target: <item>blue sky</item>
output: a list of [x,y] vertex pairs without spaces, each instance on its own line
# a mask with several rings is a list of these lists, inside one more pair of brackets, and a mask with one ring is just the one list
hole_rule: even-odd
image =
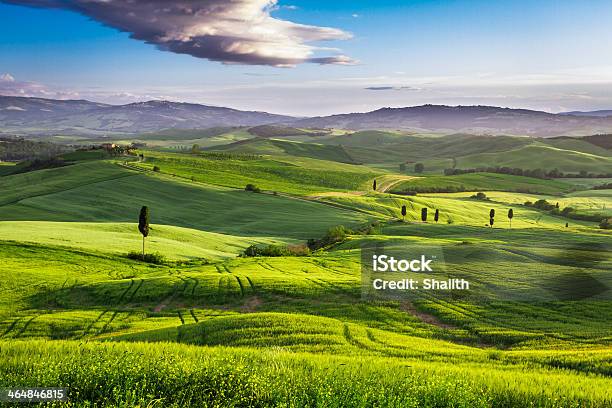
[[[577,1],[390,1],[281,1],[272,9],[253,14],[267,4],[268,0],[239,0],[242,8],[227,11],[228,15],[239,15],[243,24],[221,14],[212,20],[188,18],[172,12],[153,23],[146,19],[148,1],[140,0],[132,20],[123,17],[132,11],[119,6],[114,10],[106,5],[119,2],[115,0],[83,8],[83,0],[59,2],[74,5],[52,8],[56,0],[0,1],[0,93],[63,98],[83,98],[110,103],[125,103],[148,99],[168,99],[300,115],[311,115],[370,110],[385,106],[406,106],[426,103],[461,104],[485,104],[556,111],[612,108],[612,55],[607,45],[612,39],[612,2],[603,0]],[[226,45],[235,32],[244,37],[239,44]],[[223,0],[183,0],[187,4],[215,3]]]

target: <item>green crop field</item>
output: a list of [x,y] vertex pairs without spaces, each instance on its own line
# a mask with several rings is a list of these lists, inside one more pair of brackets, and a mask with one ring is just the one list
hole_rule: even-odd
[[565,172],[572,172],[576,173],[583,170],[588,172],[605,173],[612,172],[612,157],[572,150],[568,150],[550,146],[540,145],[529,145],[509,152],[493,153],[485,153],[466,156],[458,158],[457,163],[457,168],[464,168],[496,166],[502,166],[524,168],[533,168],[537,167],[549,170],[557,168]]
[[322,191],[351,190],[360,190],[382,171],[366,167],[302,157],[269,156],[256,154],[206,153],[198,155],[175,154],[146,151],[146,162],[132,164],[141,169],[151,170],[157,165],[161,173],[175,175],[191,180],[227,187],[242,188],[251,183],[264,190],[290,193],[300,195]]
[[[493,148],[482,145],[488,138],[460,135],[457,139],[381,132],[318,136],[315,143],[255,139],[200,153],[176,153],[147,149],[142,162],[135,156],[110,158],[87,151],[66,156],[74,165],[0,176],[0,387],[28,386],[67,387],[71,406],[178,407],[188,406],[371,407],[603,407],[612,405],[612,298],[612,233],[595,222],[572,219],[523,204],[540,199],[587,214],[611,215],[611,190],[590,190],[590,180],[549,180],[485,173],[454,176],[400,174],[395,166],[437,151],[440,163],[462,157],[533,147],[529,139],[500,137]],[[472,291],[464,296],[427,290],[400,297],[369,298],[364,291],[362,247],[398,251],[417,250],[438,254],[446,272],[472,281]],[[141,251],[142,237],[137,227],[140,207],[149,207],[151,226],[145,249],[165,257],[154,265],[127,253]],[[272,245],[300,249],[275,256],[243,256],[246,247]],[[463,192],[445,193],[391,194],[415,188],[460,187]],[[406,145],[386,159],[365,154],[377,151],[377,143]],[[579,142],[557,141],[556,149],[581,148]],[[309,238],[324,243],[308,251],[302,250]],[[325,241],[340,224],[347,228],[332,241]],[[346,157],[377,166],[343,163]],[[166,141],[181,144],[184,131]],[[487,193],[487,200],[471,198],[476,191]],[[228,134],[222,129],[206,134],[212,138]],[[423,207],[429,211],[426,223],[421,220]],[[489,227],[491,209],[495,211],[495,224]],[[262,191],[244,191],[248,183]],[[147,135],[151,142],[163,136]]]
[[545,180],[533,178],[501,174],[483,173],[474,173],[452,176],[432,176],[413,179],[397,184],[392,187],[391,192],[395,192],[399,193],[407,191],[428,192],[433,192],[427,190],[444,189],[451,191],[471,191],[488,190],[490,191],[501,190],[509,191],[557,194],[570,191],[572,187],[571,185],[562,181]]
[[278,155],[287,155],[297,157],[308,157],[310,158],[351,164],[356,162],[347,152],[342,146],[329,145],[316,143],[308,143],[275,139],[255,138],[245,142],[239,142],[221,146],[216,146],[209,149],[215,151],[257,154]]

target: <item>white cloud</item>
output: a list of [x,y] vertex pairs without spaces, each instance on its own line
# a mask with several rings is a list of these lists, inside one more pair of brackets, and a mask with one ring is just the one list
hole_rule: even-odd
[[8,73],[3,73],[5,74],[0,75],[0,81],[3,82],[14,82],[15,80],[15,79],[12,75]]
[[230,64],[266,65],[281,67],[291,67],[305,62],[346,65],[355,62],[345,55],[333,55],[321,56],[315,55],[324,49],[311,44],[321,41],[346,40],[352,38],[351,34],[336,28],[299,24],[273,17],[271,13],[277,8],[277,0],[186,0],[174,1],[152,0],[3,0],[7,3],[38,7],[59,8],[73,10],[117,29],[130,33],[132,38],[156,45],[159,49]]

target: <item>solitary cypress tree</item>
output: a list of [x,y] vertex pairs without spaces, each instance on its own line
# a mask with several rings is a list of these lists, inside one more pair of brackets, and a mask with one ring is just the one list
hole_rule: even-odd
[[373,190],[376,191],[377,189],[377,183],[375,179],[373,182]]
[[149,234],[149,211],[147,206],[143,206],[140,211],[138,228],[143,237],[142,252],[143,261],[145,257],[145,239]]
[[401,209],[402,220],[403,219],[404,221],[406,214],[407,216],[407,209],[406,205],[403,205]]
[[434,217],[435,222],[437,223],[439,220],[439,211],[440,210],[436,209]]
[[511,209],[513,208],[509,209],[508,213],[508,217],[510,222],[510,228],[512,228],[512,220],[514,215],[513,213],[513,209]]
[[491,209],[490,212],[490,218],[494,218],[495,216],[495,209]]
[[423,222],[426,222],[427,220],[428,213],[428,209],[426,208],[422,208],[421,214],[421,218]]

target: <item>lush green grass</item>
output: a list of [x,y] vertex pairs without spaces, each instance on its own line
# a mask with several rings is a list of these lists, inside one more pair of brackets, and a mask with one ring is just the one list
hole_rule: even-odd
[[175,406],[311,406],[466,407],[516,407],[529,405],[542,407],[603,406],[611,401],[605,390],[611,385],[609,379],[571,374],[552,368],[531,368],[529,374],[524,371],[529,362],[504,369],[497,368],[496,362],[452,366],[447,364],[395,359],[317,356],[287,353],[282,351],[255,351],[248,349],[201,348],[167,344],[154,345],[144,344],[84,345],[74,342],[13,342],[2,345],[2,365],[11,375],[2,378],[2,384],[26,383],[70,386],[70,398],[76,403],[94,402],[106,406],[141,406],[152,405]]
[[356,225],[365,222],[366,217],[361,214],[308,201],[269,194],[257,194],[239,190],[201,184],[170,176],[135,172],[110,163],[96,162],[0,178],[0,186],[7,192],[1,199],[2,210],[0,219],[7,221],[39,221],[136,223],[140,206],[147,205],[151,210],[152,223],[178,226],[212,232],[242,236],[283,237],[303,240],[320,236],[331,226],[341,224]]
[[485,167],[507,167],[527,169],[541,168],[547,170],[557,169],[561,171],[577,173],[583,170],[596,173],[612,173],[612,154],[607,150],[581,140],[573,139],[539,139],[523,137],[499,136],[482,136],[458,134],[439,137],[423,137],[419,135],[405,135],[391,132],[373,131],[364,131],[350,134],[320,139],[320,143],[343,146],[352,158],[362,163],[374,164],[378,167],[397,170],[399,163],[408,162],[407,168],[410,172],[415,162],[423,162],[427,172],[439,173],[446,168],[457,168],[461,169]]
[[529,169],[541,168],[547,170],[557,169],[564,172],[578,173],[582,171],[597,173],[612,173],[612,156],[603,156],[577,151],[558,148],[542,144],[533,144],[508,151],[495,153],[483,153],[458,157],[456,167],[461,169],[483,167],[505,167]]
[[[529,198],[552,198],[550,195],[490,191],[509,188],[535,188],[587,212],[592,206],[609,205],[609,191],[584,191],[567,194],[571,185],[555,181],[483,174],[403,180],[405,177],[357,166],[300,156],[337,151],[328,146],[282,143],[282,153],[263,157],[252,155],[197,155],[145,151],[146,162],[121,165],[93,161],[50,170],[0,177],[0,387],[17,385],[65,385],[75,406],[407,406],[453,407],[605,407],[611,403],[611,232],[599,230],[594,223],[571,221],[520,205]],[[361,246],[379,246],[398,253],[417,250],[438,254],[442,271],[470,280],[474,291],[463,296],[435,291],[372,301],[363,295]],[[362,226],[368,220],[382,220],[368,235],[350,235],[340,243],[305,257],[236,258],[246,245],[320,237],[332,225]],[[420,194],[413,197],[371,192],[371,180],[376,177],[382,190],[398,182],[442,186],[446,180],[467,179],[475,189],[486,191],[492,201],[471,200],[470,194]],[[135,220],[142,205],[149,205],[153,223],[147,246],[173,261],[158,266],[128,259],[123,254],[141,248]],[[250,193],[242,190],[247,182],[282,194]],[[496,209],[495,228],[485,228],[490,209]],[[419,222],[422,208],[429,208],[429,223]],[[401,205],[407,206],[406,222],[398,221]],[[439,223],[432,222],[434,210],[441,210]],[[499,149],[516,138],[500,139]],[[512,230],[506,215],[513,208]],[[471,149],[483,148],[475,138]]]
[[[142,237],[138,231],[136,223],[91,223],[69,222],[19,221],[0,221],[0,239],[14,241],[58,245],[81,249],[87,251],[119,254],[125,255],[130,251],[140,251],[142,247]],[[146,251],[160,253],[170,260],[183,260],[204,259],[212,261],[234,257],[242,252],[247,247],[253,244],[269,244],[278,242],[272,239],[234,236],[166,225],[152,225],[151,236],[146,241]]]
[[426,190],[440,189],[466,191],[480,191],[484,190],[489,191],[510,191],[527,192],[547,194],[557,194],[570,191],[572,187],[563,181],[538,179],[534,178],[502,174],[484,173],[473,173],[453,176],[432,176],[417,178],[395,185],[389,192],[420,191],[429,192]]
[[352,164],[356,162],[346,151],[342,146],[338,146],[315,143],[308,143],[275,139],[259,138],[249,140],[222,146],[218,146],[211,148],[211,150],[229,152],[256,154],[277,155],[287,155],[297,157],[305,157],[322,160],[327,160],[335,162],[346,163]]
[[366,167],[332,162],[301,157],[273,157],[233,154],[224,157],[214,153],[205,153],[201,155],[174,154],[145,151],[146,162],[133,164],[141,168],[150,170],[157,165],[164,174],[174,174],[189,179],[227,187],[242,188],[251,183],[264,190],[290,193],[300,195],[322,191],[349,190],[359,190],[365,188],[376,175],[382,173]]
[[100,150],[79,151],[75,151],[70,153],[62,154],[61,158],[69,162],[75,162],[105,159],[109,157],[109,153],[105,150],[100,149]]
[[[407,207],[406,221],[421,221],[421,208],[428,208],[428,221],[432,223],[436,208],[440,213],[439,224],[456,224],[476,226],[484,226],[488,224],[490,209],[496,209],[496,227],[503,228],[509,228],[509,221],[506,216],[510,208],[514,210],[513,226],[520,228],[565,228],[565,224],[568,220],[559,216],[554,216],[539,210],[522,206],[530,195],[513,195],[509,193],[500,193],[499,197],[492,193],[488,193],[502,201],[483,201],[469,198],[473,193],[459,193],[455,194],[421,194],[417,196],[403,196],[392,194],[371,194],[363,196],[339,195],[330,195],[320,198],[320,200],[351,208],[355,208],[376,217],[396,219],[402,218],[400,213],[403,205]],[[571,220],[572,226],[595,227],[595,223]]]
[[[359,238],[330,254],[309,258],[237,259],[214,265],[173,267],[149,267],[126,259],[72,251],[60,248],[1,243],[3,282],[0,379],[0,385],[67,385],[74,401],[145,403],[164,397],[164,405],[218,401],[228,395],[253,403],[282,404],[290,397],[326,405],[368,401],[390,406],[436,401],[437,406],[524,406],[526,400],[538,406],[598,406],[607,402],[610,349],[603,346],[610,330],[607,312],[610,302],[540,304],[505,302],[474,304],[432,298],[415,301],[421,310],[434,312],[447,322],[465,329],[442,329],[424,322],[404,311],[396,302],[370,303],[361,301],[358,253],[352,250]],[[504,251],[497,254],[499,269],[484,268],[491,256],[464,261],[470,252],[499,251],[505,244],[534,257],[528,269],[540,274],[558,271],[560,265],[544,266],[529,242],[545,242],[538,247],[560,246],[564,236],[541,230],[491,233],[481,228],[394,224],[384,228],[385,235],[362,239],[383,239],[390,244],[419,235],[426,237],[420,244],[445,246],[445,258],[466,272],[499,283],[525,269],[524,258]],[[455,344],[447,340],[524,345],[515,351],[494,350]],[[390,398],[386,393],[372,394],[377,389],[402,385],[402,392]],[[31,338],[82,339],[78,342],[63,341],[37,342],[18,340]],[[479,240],[479,246],[456,245],[470,235]],[[171,342],[157,345],[126,344],[115,341]],[[112,344],[81,341],[88,338],[114,340]],[[566,234],[567,238],[593,242],[592,238]],[[346,392],[328,394],[333,384]],[[242,378],[254,381],[253,388],[245,388]],[[313,383],[327,391],[312,394]],[[536,347],[548,344],[554,349],[538,351]],[[202,392],[193,384],[199,384],[211,393]],[[45,276],[44,285],[39,285],[41,273]],[[565,265],[570,273],[578,267]]]
[[590,189],[596,186],[612,183],[612,178],[567,178],[562,180],[565,182],[574,185],[578,188],[583,189]]
[[10,174],[14,171],[16,164],[17,163],[11,162],[4,162],[0,161],[0,176],[4,176],[5,175]]

